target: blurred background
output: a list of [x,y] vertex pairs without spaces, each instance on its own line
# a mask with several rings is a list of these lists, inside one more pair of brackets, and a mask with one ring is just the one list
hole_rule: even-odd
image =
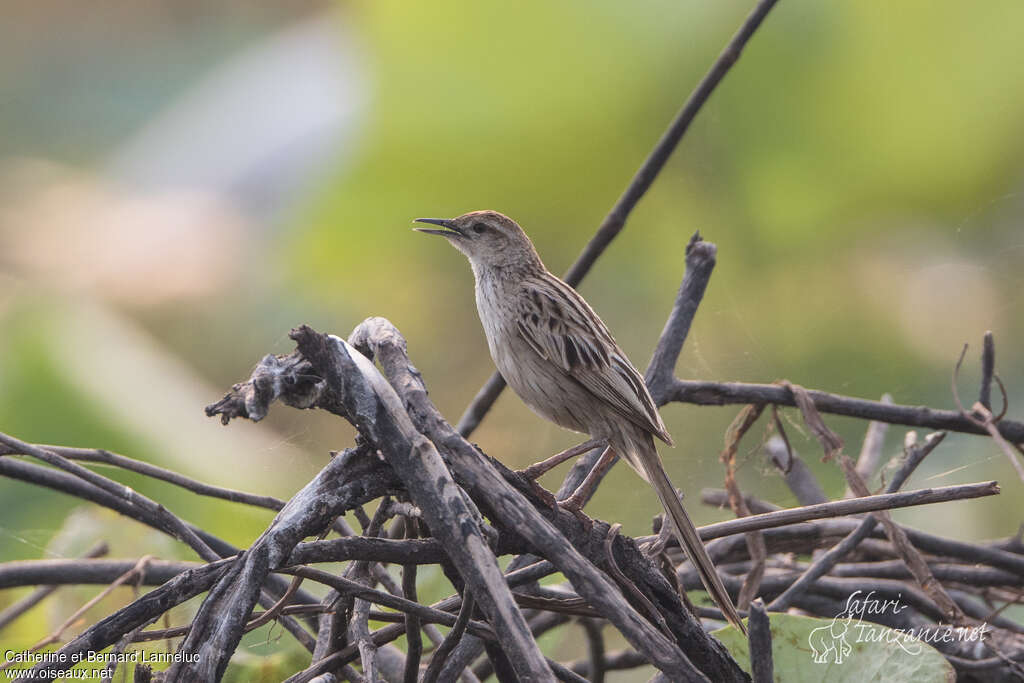
[[[354,436],[346,423],[326,415],[278,409],[264,423],[222,425],[202,413],[266,353],[291,351],[287,330],[301,322],[345,337],[367,315],[386,315],[402,332],[439,408],[454,422],[493,368],[473,305],[472,276],[462,256],[442,243],[411,232],[410,220],[491,207],[513,216],[529,231],[551,271],[564,273],[683,102],[752,6],[752,2],[526,2],[508,6],[467,2],[76,2],[6,3],[0,25],[0,430],[27,441],[105,448],[226,486],[287,498]],[[950,372],[964,342],[972,344],[960,381],[965,403],[976,400],[981,335],[992,329],[1013,418],[1024,416],[1024,230],[1024,64],[1019,51],[1020,3],[785,1],[774,10],[697,120],[625,229],[580,287],[637,365],[645,367],[682,277],[685,245],[695,230],[719,246],[719,262],[676,371],[683,378],[768,382],[779,379],[853,396],[952,409]],[[114,557],[194,557],[157,533],[47,490],[0,480],[0,560],[75,556],[100,538],[112,542]],[[896,518],[922,528],[972,540],[1015,533],[1022,485],[991,440],[953,435],[924,464],[910,485],[927,487],[999,478],[1005,493],[998,498],[903,511]],[[721,485],[723,432],[739,409],[668,405],[662,413],[678,445],[662,452],[699,523],[731,516],[696,504],[699,488]],[[536,417],[507,392],[472,439],[513,467],[523,466],[574,443],[575,437]],[[268,513],[209,500],[114,470],[103,470],[235,544],[246,546],[272,518]],[[657,505],[635,474],[618,467],[587,510],[635,535],[647,533]],[[301,659],[288,637],[264,632],[248,638],[230,675],[271,680]],[[796,502],[760,453],[763,422],[741,444],[739,478],[745,492],[788,507]],[[6,646],[28,647],[94,592],[65,590],[0,635]],[[787,409],[789,435],[832,497],[843,494],[842,479]],[[866,424],[833,416],[826,420],[857,454]],[[884,457],[898,455],[905,430],[892,428]],[[566,465],[543,481],[557,488]],[[24,593],[5,591],[0,609]]]

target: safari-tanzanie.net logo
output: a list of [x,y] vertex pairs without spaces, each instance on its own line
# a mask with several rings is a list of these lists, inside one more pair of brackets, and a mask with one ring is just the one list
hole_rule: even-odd
[[899,615],[907,606],[901,602],[901,593],[894,599],[879,599],[873,590],[867,593],[857,590],[849,596],[843,610],[833,618],[830,624],[812,630],[808,637],[808,643],[812,651],[814,662],[840,664],[851,654],[854,643],[893,643],[912,656],[922,653],[922,643],[963,642],[982,642],[990,629],[986,623],[965,627],[937,624],[916,628],[890,628],[876,623],[872,618],[879,618],[883,615]]

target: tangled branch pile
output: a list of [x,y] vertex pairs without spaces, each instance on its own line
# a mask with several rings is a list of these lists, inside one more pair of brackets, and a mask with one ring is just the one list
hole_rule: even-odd
[[[311,652],[311,665],[288,680],[480,680],[493,673],[501,680],[601,680],[608,669],[654,665],[668,681],[743,681],[749,678],[700,621],[720,617],[713,609],[686,604],[685,590],[700,590],[699,579],[668,538],[627,538],[614,526],[563,510],[554,501],[571,493],[597,453],[583,455],[556,496],[486,455],[454,429],[433,406],[399,332],[383,318],[370,318],[356,328],[347,342],[302,326],[291,333],[298,349],[287,356],[266,356],[245,383],[235,385],[207,414],[260,420],[277,400],[293,407],[327,409],[358,428],[357,446],[338,455],[288,502],[213,487],[106,451],[36,446],[2,435],[5,452],[30,456],[55,467],[2,456],[0,474],[55,489],[121,512],[189,544],[202,563],[88,559],[0,564],[0,587],[34,584],[138,582],[159,586],[93,626],[59,649],[64,662],[111,647],[122,653],[132,642],[183,637],[163,680],[218,680],[246,631],[276,620]],[[845,414],[866,412],[891,422],[978,432],[968,415],[823,395],[783,382],[781,403],[795,404],[859,497],[828,502],[796,454],[783,445],[772,453],[803,507],[784,510],[742,495],[732,475],[732,456],[743,433],[770,402],[757,401],[740,412],[725,452],[727,490],[704,492],[705,502],[736,509],[739,519],[703,527],[701,533],[743,610],[759,595],[773,612],[793,608],[829,618],[843,613],[847,599],[858,591],[904,600],[909,609],[865,617],[898,628],[957,628],[985,622],[991,628],[985,643],[936,643],[966,680],[1012,680],[1024,655],[1023,626],[1000,615],[1000,603],[1017,602],[1024,574],[1024,547],[1017,538],[982,545],[958,542],[898,526],[885,510],[999,493],[995,482],[899,492],[914,469],[942,440],[942,432],[906,444],[904,456],[882,495],[868,495],[861,476],[866,462],[877,461],[878,438],[855,467],[822,420],[818,407]],[[209,495],[280,510],[273,524],[242,552],[174,515],[162,506],[74,461],[99,461],[129,468]],[[686,276],[646,378],[660,404],[677,399],[688,385],[670,374],[714,264],[715,247],[695,237],[688,248]],[[591,655],[583,661],[559,662],[544,657],[536,642],[541,634],[577,621],[587,634]],[[424,563],[440,565],[458,593],[431,606],[417,602],[416,571]],[[145,630],[171,607],[207,592],[192,624],[168,630]],[[701,384],[701,402],[743,401],[767,386]],[[1002,419],[996,427],[1008,443],[1020,443],[1024,424]],[[614,653],[604,649],[605,628],[619,631],[632,648]],[[320,600],[300,588],[303,581],[324,584],[331,591]],[[322,562],[348,562],[340,575],[315,568]],[[358,536],[341,516],[354,511],[364,527]],[[42,681],[61,668],[43,662],[36,667]],[[542,587],[539,579],[558,573],[566,582]],[[372,520],[362,514],[362,506],[381,499]],[[517,555],[503,573],[496,557]],[[388,644],[405,635],[406,652]],[[396,622],[371,631],[370,622]],[[451,627],[443,637],[436,625]]]

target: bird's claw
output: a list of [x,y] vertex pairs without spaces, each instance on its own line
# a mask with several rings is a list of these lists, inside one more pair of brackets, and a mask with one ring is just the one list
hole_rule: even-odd
[[671,528],[664,517],[662,515],[662,523],[657,535],[653,540],[645,544],[641,551],[649,558],[653,560],[664,552],[672,536]]
[[656,558],[664,552],[667,545],[667,539],[659,535],[656,539],[644,545],[642,549],[643,554],[649,559],[653,559]]
[[547,470],[537,466],[541,463],[538,463],[517,471],[516,469],[516,473],[531,481],[535,481],[547,471]]
[[583,508],[585,501],[579,496],[573,494],[567,498],[558,502],[558,506],[564,510],[573,514],[578,520],[589,528],[593,527],[593,520],[583,512]]
[[535,481],[527,479],[528,482],[533,491],[549,508],[553,509],[557,508],[558,503],[553,494]]

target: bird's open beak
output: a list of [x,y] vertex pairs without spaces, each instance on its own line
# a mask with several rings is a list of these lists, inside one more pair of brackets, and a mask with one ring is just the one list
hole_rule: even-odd
[[417,218],[414,222],[426,223],[441,226],[447,229],[443,230],[420,228],[413,228],[416,230],[424,233],[440,235],[448,237],[465,237],[465,234],[454,225],[454,221],[450,219],[424,218]]

